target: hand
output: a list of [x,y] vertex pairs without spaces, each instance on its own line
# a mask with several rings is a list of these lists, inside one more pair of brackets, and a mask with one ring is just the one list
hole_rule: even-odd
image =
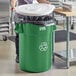
[[36,0],[40,3],[52,4],[48,1],[46,0]]
[[10,6],[10,10],[13,11],[15,10],[15,7]]
[[48,1],[44,1],[44,3],[49,4],[50,4],[52,3]]

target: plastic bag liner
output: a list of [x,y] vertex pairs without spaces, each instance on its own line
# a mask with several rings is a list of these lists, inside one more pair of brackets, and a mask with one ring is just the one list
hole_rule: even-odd
[[27,17],[24,16],[22,20],[21,18],[21,22],[24,23],[31,23],[37,25],[43,26],[47,26],[47,24],[55,23],[54,22],[54,21],[53,17],[52,17],[48,15],[44,16],[25,16]]

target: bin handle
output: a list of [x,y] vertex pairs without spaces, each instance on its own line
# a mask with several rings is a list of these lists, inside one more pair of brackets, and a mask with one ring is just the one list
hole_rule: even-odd
[[23,33],[23,24],[17,23],[16,22],[15,31],[17,33]]

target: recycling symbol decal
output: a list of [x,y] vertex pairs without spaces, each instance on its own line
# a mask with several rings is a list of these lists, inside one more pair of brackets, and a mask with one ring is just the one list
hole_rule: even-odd
[[41,42],[40,47],[39,45],[39,50],[42,51],[47,51],[48,47],[48,46],[47,42]]

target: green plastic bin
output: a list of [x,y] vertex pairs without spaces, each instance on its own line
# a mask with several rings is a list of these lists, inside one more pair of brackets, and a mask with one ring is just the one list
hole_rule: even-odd
[[53,32],[56,28],[54,24],[50,24],[49,26],[42,26],[36,25],[29,23],[24,24],[20,23],[22,24],[18,23],[20,24],[16,24],[16,28],[15,29],[16,33],[19,33],[19,61],[20,69],[24,71],[33,72],[41,72],[46,71],[50,69],[52,64],[52,53],[53,49],[52,51],[53,47]]

